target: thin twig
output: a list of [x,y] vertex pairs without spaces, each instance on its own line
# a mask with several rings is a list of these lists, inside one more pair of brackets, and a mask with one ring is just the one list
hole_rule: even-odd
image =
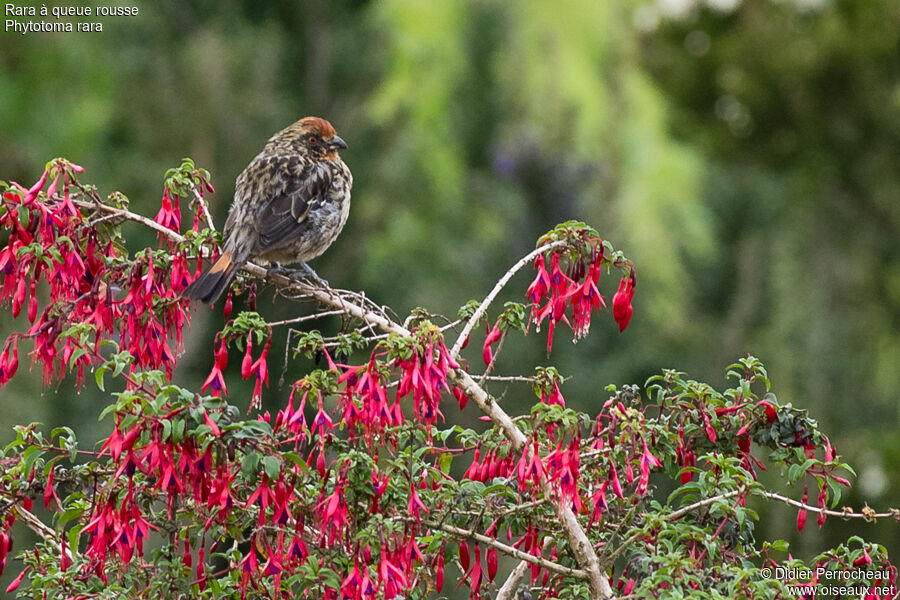
[[819,514],[838,517],[846,519],[855,518],[871,521],[878,518],[890,518],[896,521],[900,522],[900,509],[893,508],[889,508],[887,512],[878,513],[867,507],[860,512],[854,512],[849,507],[845,507],[840,511],[833,510],[810,505],[773,492],[762,491],[757,494],[770,499],[781,501],[787,504]]
[[721,500],[728,499],[739,494],[741,490],[735,490],[728,492],[701,500],[677,510],[667,516],[665,520],[673,521],[690,512]]
[[345,314],[345,311],[338,309],[333,309],[335,310],[326,311],[280,321],[271,322],[267,323],[270,327],[274,327],[303,322],[317,319],[329,316]]
[[[871,522],[878,518],[890,518],[900,523],[900,510],[892,508],[885,512],[878,513],[870,509],[859,512],[853,512],[848,506],[839,511],[824,508],[807,504],[777,493],[761,490],[752,490],[747,492],[750,496],[760,496],[768,499],[780,501],[792,506],[815,513],[847,519],[856,518]],[[664,517],[666,521],[674,521],[689,513],[713,503],[740,495],[741,490],[733,490],[725,493],[703,499],[681,508]],[[605,565],[609,565],[629,546],[643,536],[644,532],[639,531],[618,545],[615,551],[605,559]]]
[[[531,564],[539,566],[560,575],[582,579],[588,579],[588,574],[582,569],[573,569],[559,564],[539,556],[535,556],[472,530],[464,529],[448,524],[424,519],[420,522],[433,529],[438,529],[465,539],[472,539],[484,545],[493,547],[503,553]],[[414,517],[404,515],[403,520],[412,521]]]
[[[524,576],[529,566],[529,562],[524,560],[519,562],[515,568],[510,573],[499,590],[495,600],[515,600],[516,594],[518,587],[518,583]],[[544,540],[542,546],[542,553],[548,549],[554,540],[548,535]]]
[[454,358],[458,357],[463,344],[495,298],[512,277],[522,268],[533,261],[539,255],[550,250],[566,245],[568,242],[564,240],[559,240],[541,246],[517,261],[498,281],[476,310],[459,335],[450,352]]
[[208,228],[212,231],[216,231],[216,229],[212,219],[208,204],[198,188],[192,181],[190,187],[196,200],[200,204],[205,217]]
[[535,377],[523,376],[511,376],[489,375],[482,375],[481,379],[486,381],[507,382],[520,382],[533,384],[535,380]]
[[90,209],[95,209],[117,217],[136,222],[156,231],[177,242],[182,242],[186,239],[181,234],[157,223],[153,220],[125,209],[117,208],[102,203],[73,199],[73,203],[83,208]]
[[24,508],[21,504],[17,504],[12,509],[19,518],[33,531],[46,541],[51,542],[59,542],[56,532],[28,510]]

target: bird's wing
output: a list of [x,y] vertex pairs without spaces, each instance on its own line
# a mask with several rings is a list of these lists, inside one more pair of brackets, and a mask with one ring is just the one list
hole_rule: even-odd
[[312,205],[324,198],[331,183],[330,173],[326,166],[320,162],[311,162],[304,168],[300,165],[289,161],[282,170],[273,174],[267,195],[272,198],[263,206],[259,214],[259,251],[267,251],[281,247],[294,240],[297,233],[307,216]]

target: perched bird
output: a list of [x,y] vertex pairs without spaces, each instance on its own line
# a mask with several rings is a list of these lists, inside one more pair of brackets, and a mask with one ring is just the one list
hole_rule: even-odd
[[223,251],[220,257],[183,291],[182,297],[213,304],[231,282],[239,269],[249,260],[266,263],[301,263],[308,272],[315,274],[304,262],[322,254],[333,242],[344,227],[349,212],[352,175],[336,151],[348,147],[329,122],[319,117],[305,117],[272,136],[263,149],[237,177],[234,199],[224,229]]

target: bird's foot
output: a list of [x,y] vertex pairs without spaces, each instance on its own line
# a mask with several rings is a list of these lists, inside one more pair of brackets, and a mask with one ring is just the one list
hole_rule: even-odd
[[328,282],[320,277],[307,263],[301,262],[301,268],[297,269],[289,268],[275,262],[267,271],[267,277],[280,276],[285,277],[297,283],[304,283],[318,285],[324,287],[329,287]]
[[266,273],[267,279],[276,276],[281,276],[290,279],[296,279],[297,274],[295,270],[287,268],[279,263],[272,263]]
[[323,287],[330,287],[328,282],[322,278],[305,262],[300,262],[301,269],[305,274],[309,280]]

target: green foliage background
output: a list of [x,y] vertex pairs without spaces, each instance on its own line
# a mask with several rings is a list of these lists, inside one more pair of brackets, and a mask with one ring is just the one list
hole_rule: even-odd
[[[570,404],[588,410],[605,399],[604,384],[639,382],[669,366],[721,387],[723,368],[749,352],[766,362],[780,401],[808,408],[860,476],[846,503],[886,508],[900,497],[900,207],[900,9],[894,0],[715,2],[429,0],[341,1],[160,0],[138,4],[140,16],[103,19],[102,33],[34,34],[0,33],[0,176],[24,183],[35,181],[47,159],[64,155],[87,169],[83,180],[128,194],[136,211],[152,215],[158,209],[163,171],[189,155],[214,175],[213,211],[220,227],[231,199],[234,178],[272,133],[307,113],[328,117],[351,146],[342,154],[356,176],[350,224],[334,247],[313,266],[334,285],[359,290],[402,313],[418,305],[452,316],[464,301],[484,295],[498,276],[548,228],[570,217],[587,221],[635,260],[639,272],[634,320],[621,337],[610,318],[596,321],[593,333],[574,350],[561,336],[551,359],[570,379],[562,389]],[[104,436],[108,424],[95,421],[104,397],[88,387],[79,395],[68,384],[49,391],[23,373],[0,393],[3,417],[0,442],[11,438],[10,425],[35,419],[75,427],[83,442]],[[797,536],[792,510],[762,505],[759,538],[787,537],[795,555],[810,556],[848,538],[847,525],[835,520]],[[178,379],[198,387],[211,365],[211,337],[221,326],[221,311],[200,308]],[[548,363],[540,339],[505,352],[498,371],[511,373]],[[900,527],[882,522],[865,530],[865,537],[900,553]],[[272,319],[297,313],[296,308],[262,298],[259,311]],[[134,249],[156,242],[147,232],[131,227]],[[504,403],[531,402],[520,389],[510,389]],[[274,380],[267,399],[276,407],[283,397]],[[2,314],[3,330],[23,325]]]

